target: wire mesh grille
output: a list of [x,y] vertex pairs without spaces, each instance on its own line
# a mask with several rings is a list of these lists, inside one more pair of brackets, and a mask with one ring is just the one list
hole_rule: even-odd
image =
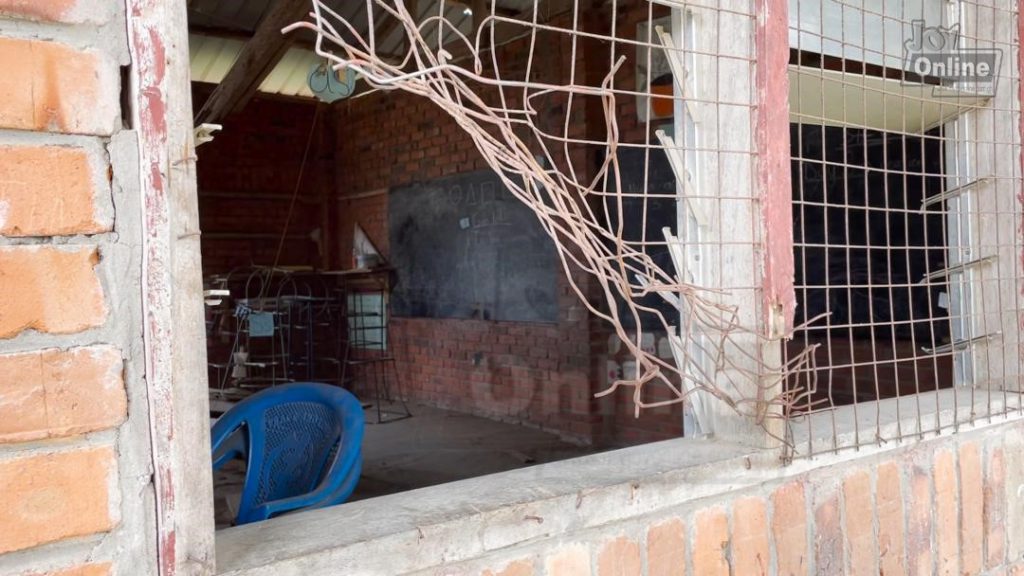
[[[317,52],[338,68],[352,68],[372,90],[402,90],[427,98],[462,127],[514,196],[531,208],[556,245],[568,281],[592,314],[606,321],[637,360],[637,371],[611,383],[608,391],[631,386],[637,411],[685,401],[692,432],[713,433],[724,414],[740,414],[800,455],[840,447],[837,407],[874,405],[873,423],[854,415],[854,445],[886,441],[879,399],[914,398],[916,423],[895,436],[921,435],[961,421],[925,423],[924,393],[959,387],[989,400],[985,414],[971,410],[969,419],[999,413],[1018,392],[1019,356],[1016,333],[1020,294],[1019,159],[1016,5],[1007,0],[982,2],[791,0],[790,5],[790,102],[794,251],[771,256],[796,263],[797,329],[792,334],[774,334],[763,303],[764,234],[757,147],[757,12],[754,1],[549,0],[469,2],[459,22],[448,19],[450,2],[367,0],[359,21],[341,16],[324,0],[312,0],[311,20],[294,25],[317,33]],[[912,54],[941,54],[943,34],[958,23],[958,46],[975,54],[996,53],[997,90],[977,78],[958,81],[908,65]],[[672,355],[663,358],[649,345],[654,337],[666,338]],[[803,429],[826,443],[800,444]],[[399,34],[398,52],[378,48]],[[766,145],[786,145],[786,134],[776,135]]]
[[[786,386],[811,391],[791,414],[791,424],[807,442],[793,447],[798,455],[918,437],[1015,410],[1019,403],[1021,365],[1017,334],[1021,295],[1019,99],[1017,68],[1017,3],[999,0],[837,3],[826,0],[795,0],[790,21],[791,141],[796,279],[799,327],[786,353],[815,348],[813,366],[791,375]],[[964,65],[983,60],[992,66],[987,76]],[[960,61],[961,70],[939,67]]]

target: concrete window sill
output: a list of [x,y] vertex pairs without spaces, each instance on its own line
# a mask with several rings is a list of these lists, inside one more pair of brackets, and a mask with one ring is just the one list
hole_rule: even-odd
[[1022,416],[1023,397],[1018,393],[980,388],[960,387],[883,400],[839,407],[834,410],[817,412],[808,417],[793,419],[791,423],[792,437],[797,458],[810,454],[823,454],[839,450],[860,449],[873,445],[877,447],[894,446],[950,433],[962,428],[973,428]]
[[[942,391],[836,409],[794,423],[793,431],[798,453],[812,444],[819,453],[835,445],[852,448],[855,438],[874,437],[877,417],[882,438],[893,438],[901,430],[906,441],[889,441],[797,460],[788,466],[780,466],[780,450],[763,450],[706,439],[676,439],[505,472],[276,518],[268,521],[219,531],[216,535],[218,575],[225,576],[324,576],[341,574],[392,575],[427,570],[533,540],[553,538],[777,481],[815,469],[908,445],[920,437],[910,435],[919,420],[924,424],[963,422],[960,429],[979,428],[1020,418],[1020,396],[976,392],[972,400],[969,389]],[[1004,405],[1014,410],[1010,416],[986,416],[1001,411]],[[973,410],[974,423],[967,421]]]
[[469,558],[535,538],[549,537],[640,515],[679,502],[690,501],[740,487],[746,482],[729,483],[726,479],[749,466],[750,448],[704,440],[675,439],[434,486],[281,517],[217,532],[217,573],[224,576],[374,574],[394,575],[424,569]]

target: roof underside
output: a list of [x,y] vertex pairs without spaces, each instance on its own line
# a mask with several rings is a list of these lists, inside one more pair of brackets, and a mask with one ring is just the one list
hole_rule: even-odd
[[[221,0],[190,0],[188,9],[190,30],[190,60],[192,81],[218,84],[225,77],[248,38],[253,33],[272,0],[244,0],[236,2],[225,2]],[[259,92],[302,97],[314,96],[307,86],[307,75],[319,59],[312,50],[313,35],[304,32],[260,86]],[[466,9],[466,4],[443,0],[420,0],[419,20],[444,11],[446,19],[451,22],[463,33],[471,32],[473,19]],[[327,0],[327,4],[364,33],[367,29],[366,2],[350,0]],[[403,31],[395,27],[383,40],[378,39],[378,51],[388,54],[397,54],[401,48]],[[533,5],[533,0],[502,0],[497,4],[503,9],[519,11]]]

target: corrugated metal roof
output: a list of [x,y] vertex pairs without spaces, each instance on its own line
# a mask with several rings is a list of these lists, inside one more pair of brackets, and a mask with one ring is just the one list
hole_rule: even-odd
[[[189,5],[189,23],[197,32],[190,33],[190,58],[192,79],[197,82],[218,83],[223,80],[244,45],[246,35],[254,31],[271,0],[243,0],[232,2],[220,0],[192,0]],[[307,85],[307,76],[312,66],[319,61],[313,50],[293,46],[259,87],[260,92],[305,97],[313,96]],[[359,30],[367,29],[366,6],[364,2],[348,0],[331,0],[327,3]],[[472,17],[464,6],[447,0],[444,6],[444,17],[463,33],[468,34],[472,27]],[[399,53],[404,34],[397,27],[382,39],[378,39],[378,52]],[[442,0],[421,1],[419,20],[438,15]],[[532,5],[532,0],[502,0],[501,6],[514,9]],[[446,34],[445,42],[449,41],[453,35],[449,29]],[[227,35],[216,35],[213,30],[223,30]]]
[[[223,81],[246,41],[236,38],[227,38],[193,33],[189,35],[191,76],[193,81],[216,84]],[[307,84],[307,76],[313,65],[319,62],[319,57],[309,49],[292,47],[259,87],[260,92],[293,96],[314,97]]]

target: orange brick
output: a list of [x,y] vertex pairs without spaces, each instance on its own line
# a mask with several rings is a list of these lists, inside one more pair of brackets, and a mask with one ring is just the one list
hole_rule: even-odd
[[103,345],[66,351],[50,350],[20,354],[0,355],[0,380],[4,385],[0,390],[0,443],[25,441],[73,435],[114,427],[125,420],[127,404],[122,375],[122,361],[120,351]]
[[582,545],[570,545],[557,550],[551,555],[547,557],[545,562],[546,574],[562,576],[591,576],[591,567],[589,553],[588,549]]
[[685,572],[686,548],[686,538],[684,522],[677,518],[657,524],[649,529],[647,537],[647,552],[648,572],[649,576],[683,576]]
[[535,573],[533,561],[528,559],[523,559],[512,562],[499,571],[495,572],[490,570],[485,570],[481,576],[534,576]]
[[0,247],[0,294],[5,295],[0,300],[0,339],[11,337],[27,329],[59,334],[78,332],[101,325],[107,316],[107,309],[102,290],[94,269],[99,259],[96,248],[81,248],[65,249],[47,246]]
[[916,576],[928,576],[933,574],[933,552],[931,542],[931,535],[933,523],[933,509],[931,489],[931,478],[923,467],[915,466],[910,480],[908,532],[907,537],[907,553],[909,574]]
[[878,521],[878,537],[879,573],[884,574],[905,574],[904,549],[904,514],[901,484],[901,468],[891,461],[878,466],[875,492]]
[[1005,561],[1006,551],[1006,530],[1005,526],[1006,518],[1005,489],[1005,461],[1002,447],[993,449],[988,460],[988,467],[984,483],[984,520],[985,528],[986,562],[988,569],[1002,566]]
[[814,532],[815,560],[815,574],[842,574],[844,570],[844,557],[841,526],[840,521],[839,496],[834,487],[821,488],[815,493]]
[[109,491],[115,475],[115,460],[113,450],[107,446],[66,452],[59,452],[8,459],[0,462],[0,486],[4,487],[0,494],[0,553],[23,549],[68,538],[109,531],[115,524],[109,510]]
[[0,146],[0,236],[35,236],[81,234],[91,234],[111,230],[112,217],[99,215],[95,201],[98,194],[96,187],[98,180],[89,154],[84,148],[68,147]]
[[937,575],[950,576],[957,574],[959,556],[957,494],[957,478],[953,454],[950,450],[942,449],[936,451],[934,459],[935,507],[935,539],[938,564]]
[[978,445],[973,442],[966,442],[959,447],[960,500],[961,560],[960,574],[966,576],[979,574],[983,567],[984,545],[984,524],[983,513],[984,509],[983,470]]
[[720,508],[712,508],[699,511],[696,515],[694,521],[695,532],[693,554],[693,567],[696,574],[703,576],[729,576],[729,565],[726,555],[729,544],[728,518],[725,512]]
[[91,53],[82,52],[54,42],[0,38],[0,70],[5,71],[0,77],[0,128],[105,135],[111,134],[119,122],[119,104],[117,67],[114,62]]
[[102,23],[110,16],[109,3],[102,0],[0,0],[0,15],[34,20],[67,23]]
[[770,560],[768,527],[767,522],[767,507],[764,498],[753,497],[740,499],[733,504],[732,564],[734,573],[753,576],[768,574]]
[[604,544],[598,555],[598,576],[641,576],[641,562],[639,545],[634,541],[625,537],[619,537]]
[[845,516],[845,532],[849,554],[849,573],[854,576],[861,575],[877,574],[875,563],[878,551],[875,545],[872,493],[870,475],[865,471],[857,471],[844,478],[843,488]]
[[60,569],[55,571],[43,572],[33,572],[24,574],[21,576],[109,576],[111,573],[111,563],[103,563],[101,564],[86,564],[78,566]]
[[775,490],[771,497],[773,510],[772,521],[772,535],[775,541],[777,564],[777,574],[784,576],[808,575],[809,566],[807,560],[807,534],[806,503],[803,483],[792,482]]

